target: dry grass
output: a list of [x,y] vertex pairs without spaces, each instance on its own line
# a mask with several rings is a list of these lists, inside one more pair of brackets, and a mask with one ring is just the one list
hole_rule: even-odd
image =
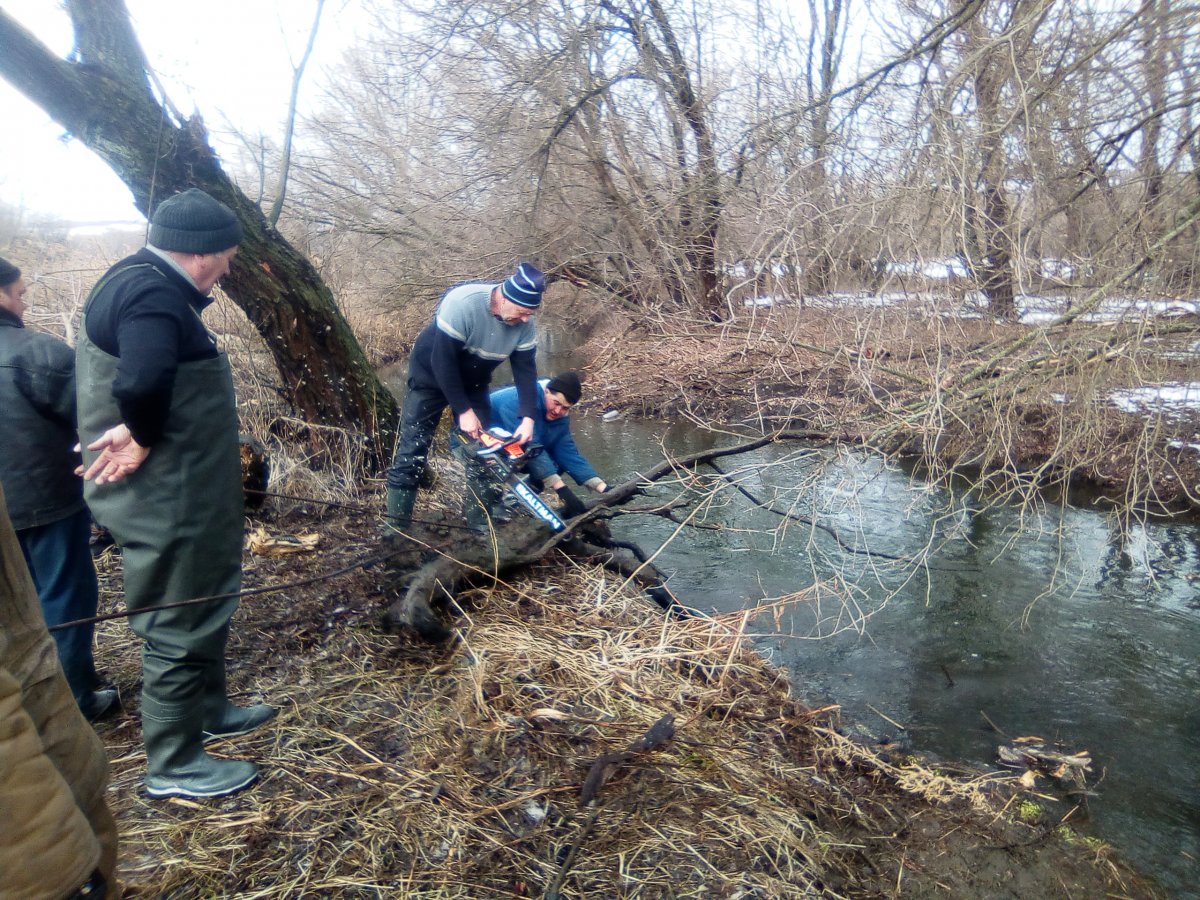
[[[376,614],[385,602],[378,569],[244,603],[230,652],[232,684],[283,707],[279,721],[252,738],[216,750],[263,761],[266,778],[252,791],[224,801],[152,803],[137,791],[145,766],[135,717],[100,726],[113,766],[113,797],[122,835],[122,873],[137,897],[381,896],[454,897],[542,896],[558,886],[565,897],[1013,896],[1145,895],[1104,859],[1090,861],[1059,834],[1009,821],[1002,813],[1011,780],[971,773],[956,778],[917,761],[892,762],[840,735],[830,714],[815,714],[789,695],[786,676],[752,650],[742,618],[669,620],[592,561],[556,558],[508,583],[454,599],[461,641],[434,649],[380,632]],[[982,348],[1011,336],[1011,327],[914,315],[805,310],[744,320],[719,330],[677,320],[664,332],[629,329],[617,317],[593,329],[588,404],[764,428],[799,418],[838,437],[858,442],[897,422],[897,444],[924,452],[932,469],[965,460],[997,476],[1001,493],[1019,467],[1111,477],[1130,462],[1139,465],[1131,500],[1140,503],[1172,475],[1189,486],[1200,479],[1166,451],[1172,428],[1135,429],[1134,440],[1113,442],[1115,424],[1091,412],[1110,386],[1177,375],[1135,331],[1114,356],[1091,362],[1087,334],[1028,351],[1005,364],[1029,369],[1019,384],[1000,366],[969,404],[938,391],[980,361]],[[362,465],[348,448],[340,470],[316,476],[306,464],[305,424],[293,421],[281,401],[273,368],[240,316],[229,313],[215,325],[235,354],[244,425],[272,451],[274,490],[324,500],[361,502]],[[338,568],[372,547],[373,521],[318,513],[319,503],[274,503],[271,527],[323,533],[319,556],[247,561],[247,586],[288,581]],[[589,810],[577,798],[592,762],[625,747],[667,712],[675,716],[678,733],[667,746],[618,769]],[[102,626],[98,659],[134,708],[140,676],[137,644],[122,622]],[[374,358],[381,362],[409,343],[428,313],[414,305],[409,317],[378,316],[357,323]],[[106,605],[113,605],[121,582],[115,558],[102,562]],[[432,504],[436,515],[458,506],[447,488]],[[1075,399],[1064,406],[1051,398],[1065,387]]]
[[947,481],[964,474],[994,500],[1032,501],[1045,487],[1095,490],[1124,517],[1200,509],[1200,414],[1152,407],[1137,415],[1120,411],[1109,400],[1114,389],[1192,381],[1200,324],[1193,320],[1136,320],[1121,324],[1076,322],[1062,331],[932,315],[927,308],[897,306],[879,310],[790,309],[744,318],[720,328],[681,321],[666,322],[663,334],[633,329],[595,336],[585,349],[590,358],[587,405],[625,409],[640,415],[687,419],[706,427],[735,424],[761,431],[801,423],[843,441],[916,458],[930,478]]
[[[136,721],[130,717],[100,726],[113,766],[113,797],[122,836],[121,872],[134,896],[211,897],[377,896],[464,897],[545,896],[557,884],[563,897],[716,897],[884,896],[899,876],[915,887],[964,878],[936,861],[1038,834],[997,815],[1012,782],[1008,777],[948,777],[914,760],[887,762],[837,732],[835,711],[812,712],[790,695],[786,673],[770,665],[743,636],[748,618],[669,619],[593,561],[557,557],[507,583],[474,589],[451,603],[461,639],[436,649],[379,631],[380,571],[361,571],[311,588],[249,598],[237,614],[230,652],[232,683],[246,701],[259,695],[283,709],[277,721],[254,737],[216,745],[216,752],[262,761],[265,780],[241,796],[205,803],[151,801],[138,792],[145,765]],[[268,528],[321,531],[319,555],[247,561],[248,586],[292,580],[337,568],[370,547],[371,518],[329,514],[321,522],[295,512],[268,522]],[[580,807],[579,790],[594,760],[625,747],[667,712],[675,717],[677,733],[665,746],[616,769],[592,807]],[[98,659],[133,705],[139,675],[135,640],[119,621],[101,629]],[[1091,888],[1104,885],[1113,871],[1084,863],[1060,840],[1048,835],[1045,850]],[[106,605],[120,584],[115,558],[104,559]],[[434,512],[453,503],[438,496]],[[933,834],[959,841],[939,845]]]

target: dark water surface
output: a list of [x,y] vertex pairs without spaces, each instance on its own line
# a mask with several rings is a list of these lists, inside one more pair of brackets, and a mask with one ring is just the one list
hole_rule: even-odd
[[[1033,735],[1060,741],[1071,751],[1090,750],[1096,780],[1089,827],[1177,897],[1200,896],[1200,526],[1147,524],[1121,540],[1111,521],[1097,511],[1052,505],[1029,514],[1008,506],[979,511],[969,497],[951,502],[945,493],[873,458],[791,445],[719,461],[722,468],[757,498],[834,528],[846,547],[911,558],[928,549],[928,565],[915,567],[847,550],[824,531],[765,512],[724,483],[701,517],[718,531],[686,530],[656,558],[681,600],[702,610],[736,611],[823,584],[785,609],[774,637],[774,616],[758,617],[761,642],[790,672],[798,694],[811,702],[837,702],[850,727],[877,737],[901,735],[891,720],[904,726],[913,749],[991,767],[1003,738],[988,727],[983,713],[1008,736]],[[662,442],[674,455],[736,441],[691,429],[620,419],[606,423],[597,415],[575,417],[578,443],[610,483],[621,482],[663,460]],[[624,516],[613,529],[652,553],[677,527],[653,516]],[[1052,803],[1051,812],[1063,816],[1070,806]]]

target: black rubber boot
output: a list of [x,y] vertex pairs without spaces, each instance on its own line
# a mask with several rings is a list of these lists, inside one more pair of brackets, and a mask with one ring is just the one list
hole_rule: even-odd
[[388,488],[387,495],[384,534],[386,535],[401,532],[406,532],[410,527],[417,492],[416,488]]
[[248,787],[258,779],[258,767],[249,761],[218,759],[207,754],[202,747],[202,703],[183,706],[171,706],[149,702],[143,696],[142,715],[143,736],[147,754],[147,773],[144,783],[147,793],[154,798],[183,797],[202,799],[229,795]]

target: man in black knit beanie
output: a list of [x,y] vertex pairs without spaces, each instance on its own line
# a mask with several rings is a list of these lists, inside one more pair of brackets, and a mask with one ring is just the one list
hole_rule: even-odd
[[189,598],[214,597],[212,602],[130,616],[129,625],[143,640],[142,728],[147,755],[146,791],[153,797],[216,797],[239,791],[257,779],[257,767],[249,761],[213,758],[204,751],[205,742],[243,735],[264,725],[277,711],[265,704],[238,707],[227,699],[225,645],[240,586],[244,526],[236,401],[228,359],[201,320],[214,286],[228,271],[243,235],[239,219],[230,208],[202,191],[191,189],[164,200],[151,217],[148,246],[113,266],[94,288],[85,305],[77,349],[79,428],[85,448],[85,496],[98,522],[109,530],[123,551],[125,602],[131,611]]

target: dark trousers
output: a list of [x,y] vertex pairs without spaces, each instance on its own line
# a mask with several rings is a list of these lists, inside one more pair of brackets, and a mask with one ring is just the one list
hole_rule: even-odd
[[[441,389],[416,383],[409,377],[400,423],[400,431],[392,463],[387,474],[387,486],[391,489],[417,489],[427,463],[429,450],[442,414],[448,405]],[[486,389],[480,393],[467,395],[473,409],[485,427],[489,424],[490,404]]]
[[[98,603],[97,579],[89,547],[91,516],[86,508],[68,517],[46,525],[19,530],[17,535],[48,626],[96,616]],[[77,701],[87,703],[99,680],[95,669],[93,653],[94,623],[52,632],[66,679]]]

